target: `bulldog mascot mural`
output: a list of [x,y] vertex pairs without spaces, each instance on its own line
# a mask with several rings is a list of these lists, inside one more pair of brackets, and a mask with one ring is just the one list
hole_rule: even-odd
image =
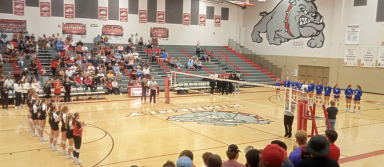
[[260,33],[266,33],[266,37],[268,41],[271,45],[279,45],[290,40],[301,38],[311,38],[307,43],[308,47],[315,48],[320,48],[323,46],[325,38],[324,37],[323,30],[325,26],[323,16],[317,11],[317,7],[314,0],[281,0],[273,10],[269,13],[265,12],[261,12],[260,15],[262,18],[254,27],[251,37],[254,42],[260,43],[264,40],[260,35]]

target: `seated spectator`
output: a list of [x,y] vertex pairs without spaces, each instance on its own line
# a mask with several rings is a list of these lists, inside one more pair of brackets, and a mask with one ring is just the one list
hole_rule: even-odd
[[149,70],[151,66],[151,64],[149,60],[148,59],[145,64],[146,68],[147,66]]
[[127,59],[125,59],[123,63],[124,65],[124,69],[129,69],[129,60]]
[[[69,57],[69,60],[68,58],[66,62],[67,66],[68,67],[72,67],[73,66],[73,62]],[[75,66],[74,65],[74,67],[75,67]]]
[[12,91],[13,92],[14,91],[13,84],[14,86],[14,82],[12,78],[10,77],[12,76],[7,76],[7,78],[4,83],[5,87],[8,91]]
[[207,164],[208,160],[213,154],[210,152],[205,152],[202,156],[203,162],[205,166],[209,166]]
[[112,70],[113,70],[112,64],[110,62],[106,68],[107,73],[108,72]]
[[11,50],[9,49],[7,49],[5,53],[4,51],[3,57],[4,59],[4,63],[8,63],[11,57]]
[[82,48],[81,44],[80,46],[79,44],[75,49],[77,54],[83,55]]
[[330,152],[330,148],[329,143],[325,137],[321,135],[316,135],[312,137],[311,138],[306,147],[307,152],[310,154],[310,157],[299,162],[296,167],[339,167],[339,166],[338,162],[333,159],[326,157]]
[[65,75],[65,71],[62,69],[60,69],[59,74],[60,79],[63,80],[64,80]]
[[106,87],[109,95],[113,94],[113,88],[112,83],[110,79],[109,78],[107,84],[106,82]]
[[137,60],[141,60],[141,57],[140,59],[139,55],[136,50],[135,50],[133,54],[134,59]]
[[163,63],[165,58],[167,57],[167,54],[165,52],[161,52],[160,56],[157,57],[158,63]]
[[84,71],[83,76],[87,76],[91,75],[90,72],[89,73],[87,66]]
[[22,53],[23,51],[24,53],[25,48],[24,43],[23,45],[22,43],[18,45],[18,51]]
[[176,165],[174,164],[175,163],[169,160],[164,164],[163,163],[163,167],[176,167]]
[[133,69],[131,71],[131,75],[130,75],[133,80],[136,80],[137,78],[137,71],[135,67],[133,67]]
[[87,65],[88,67],[87,68],[90,74],[95,74],[95,69],[93,65],[91,64],[93,63],[88,63]]
[[194,65],[192,61],[193,60],[189,60],[188,64],[187,62],[188,71],[191,69],[195,69]]
[[83,69],[81,64],[79,64],[78,66],[77,64],[76,73],[76,74],[81,75],[83,74]]
[[106,46],[110,46],[109,39],[109,37],[105,36],[104,38],[104,42]]
[[111,69],[107,75],[107,77],[109,80],[113,80],[114,76],[113,71]]
[[[270,143],[272,144],[276,144],[278,145],[286,151],[287,151],[287,146],[284,142],[277,140],[275,140]],[[288,157],[286,157],[283,163],[283,166],[281,167],[294,167],[289,160]]]
[[73,80],[72,75],[73,77],[73,71],[69,68],[68,67],[65,73],[67,78],[68,77],[70,80]]
[[181,68],[181,65],[179,57],[177,57],[175,63],[175,67],[179,69]]
[[338,162],[340,157],[340,149],[334,144],[338,137],[338,133],[334,130],[328,129],[325,131],[325,136],[327,140],[330,144],[330,152],[326,157],[333,159]]
[[112,81],[113,92],[116,92],[121,95],[123,93],[120,93],[120,92],[117,81],[116,80],[115,78],[113,82]]
[[83,46],[83,43],[80,39],[76,45],[79,46]]
[[156,52],[154,51],[152,51],[151,56],[151,61],[154,62],[156,61]]
[[121,57],[125,60],[129,59],[128,53],[126,52],[124,52],[123,56]]
[[18,57],[18,62],[17,62],[19,67],[22,68],[24,65],[24,55],[21,51]]
[[92,92],[92,77],[89,75],[84,75],[86,76],[84,80],[84,84],[86,89],[85,90],[85,91],[89,90],[87,89],[90,88]]
[[129,51],[128,56],[129,59],[132,59],[133,58],[133,54],[132,51]]
[[142,71],[140,68],[137,68],[136,72],[137,70],[137,76],[140,78],[138,79],[142,79],[143,76]]
[[240,150],[239,150],[237,145],[232,144],[228,147],[228,151],[227,149],[226,154],[228,158],[228,160],[223,163],[223,166],[232,166],[241,167],[245,167],[245,165],[241,164],[238,162],[237,161],[238,157],[239,159],[239,154]]
[[153,45],[152,45],[150,40],[148,40],[145,44],[145,45],[148,49],[152,49],[153,47]]
[[114,67],[113,68],[114,72],[116,77],[121,77],[120,66],[116,63]]
[[295,166],[297,166],[297,165],[301,160],[302,149],[303,147],[305,148],[307,144],[307,135],[306,131],[302,130],[300,130],[295,133],[296,142],[298,144],[298,148],[295,149],[290,153],[289,158],[290,162]]
[[15,49],[13,44],[11,42],[7,42],[7,49],[8,49],[12,51]]
[[206,51],[203,56],[203,57],[205,60],[206,63],[208,61],[211,62],[210,57],[210,56]]
[[55,46],[57,53],[58,53],[62,51],[63,51],[63,43],[62,45],[61,41],[58,41]]
[[76,89],[77,88],[81,86],[83,89],[84,91],[85,84],[83,84],[83,82],[81,78],[80,79],[80,75],[77,75],[75,79],[74,80]]
[[3,43],[7,43],[8,42],[7,39],[7,34],[5,34],[4,30],[0,36],[0,41]]
[[109,46],[105,46],[103,50],[104,50],[104,51],[107,56],[111,54],[111,48]]
[[31,77],[36,78],[37,80],[38,76],[38,72],[36,63],[33,61],[32,61],[29,66],[29,70],[31,74]]
[[82,55],[84,55],[88,53],[88,47],[84,45],[83,44],[81,51],[82,51]]
[[134,86],[133,80],[131,79],[129,79],[128,85],[129,86],[127,87]]
[[120,64],[121,60],[121,57],[119,53],[116,53],[115,58],[115,62],[116,60],[117,64]]
[[150,69],[149,71],[148,67],[144,67],[143,71],[142,72],[145,78],[146,77],[150,77]]
[[118,53],[121,54],[124,52],[124,47],[120,44],[118,47]]
[[192,166],[192,161],[189,157],[183,156],[181,157],[179,157],[176,163],[176,166],[179,167],[192,167],[193,165]]
[[[224,166],[223,165],[222,160],[220,156],[216,154],[211,156],[210,156],[207,161],[207,167],[226,167]],[[238,166],[234,166],[232,167],[236,167]]]
[[262,151],[260,158],[259,166],[266,167],[282,167],[284,163],[284,159],[287,157],[287,153],[286,152],[283,148],[276,144],[270,144],[266,146]]
[[198,71],[202,69],[202,65],[201,61],[197,59],[195,62],[196,62],[196,67],[197,71]]
[[100,73],[103,71],[99,70],[97,75],[98,77],[98,83],[103,85],[104,84],[106,83],[106,78],[105,78],[103,73]]
[[249,149],[251,150],[247,151],[245,157],[246,155],[246,166],[249,167],[259,167],[260,156],[261,152],[259,150],[253,149]]

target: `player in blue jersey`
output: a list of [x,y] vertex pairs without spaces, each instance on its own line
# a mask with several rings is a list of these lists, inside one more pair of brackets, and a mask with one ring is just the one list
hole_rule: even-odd
[[299,97],[298,99],[301,99],[302,95],[302,89],[303,81],[301,80],[299,80],[297,85],[297,89],[298,89],[297,93]]
[[362,90],[360,85],[357,85],[356,89],[354,91],[354,108],[353,113],[355,113],[356,107],[357,105],[358,109],[357,114],[360,114],[360,102],[362,94]]
[[352,90],[351,85],[348,85],[347,89],[345,89],[346,101],[346,110],[344,111],[348,111],[346,112],[350,111],[352,98],[353,92],[353,88]]
[[284,82],[284,87],[286,88],[290,88],[291,87],[291,83],[288,76],[287,78],[286,76],[286,80]]
[[280,87],[281,85],[280,80],[281,79],[277,78],[276,83],[276,95],[275,99],[279,99],[280,101]]
[[328,108],[330,100],[330,96],[332,89],[332,87],[328,85],[330,84],[328,82],[325,87],[324,85],[324,106],[325,104],[327,108]]
[[295,99],[296,99],[297,90],[297,86],[298,84],[295,78],[294,80],[291,84],[292,88],[292,98]]
[[313,96],[315,87],[313,79],[312,81],[311,79],[310,84],[308,87],[308,92],[309,106],[313,106],[314,99]]
[[317,105],[319,100],[321,105],[322,102],[322,99],[323,85],[321,85],[321,81],[318,81],[316,87],[316,103]]
[[334,99],[334,100],[336,103],[336,108],[340,107],[339,106],[339,102],[341,91],[341,89],[340,89],[338,84],[336,84],[333,89]]

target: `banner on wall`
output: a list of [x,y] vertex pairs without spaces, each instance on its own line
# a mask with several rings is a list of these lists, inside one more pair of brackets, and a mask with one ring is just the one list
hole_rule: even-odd
[[377,61],[378,59],[377,66],[379,68],[384,68],[384,48],[380,47],[382,48],[379,48],[378,58]]
[[376,48],[374,47],[363,47],[362,50],[362,55],[361,60],[360,67],[375,67],[376,63],[375,61],[376,53],[375,55]]
[[199,25],[202,26],[206,26],[206,15],[204,14],[200,14],[199,17]]
[[346,40],[345,38],[346,42],[344,43],[349,44],[359,44],[360,27],[360,25],[358,24],[354,24],[350,25],[347,25],[346,32]]
[[65,18],[74,18],[74,13],[75,7],[74,9],[74,4],[64,4],[64,10]]
[[157,11],[157,23],[160,24],[164,24],[165,22],[165,12],[163,11]]
[[146,23],[147,21],[147,10],[139,10],[139,23]]
[[183,25],[185,25],[189,26],[190,24],[190,13],[183,13]]
[[80,23],[62,23],[62,34],[67,35],[86,35],[86,24]]
[[26,20],[16,20],[0,19],[0,32],[11,33],[25,33],[27,32],[26,25]]
[[99,6],[99,8],[98,12],[99,12],[98,16],[99,20],[107,21],[108,19],[107,15],[108,17],[108,7],[103,7]]
[[23,16],[24,14],[24,10],[25,4],[23,0],[14,0],[14,15],[16,15]]
[[120,8],[119,12],[120,14],[120,22],[128,22],[128,8]]
[[123,36],[123,31],[124,33],[123,27],[120,25],[103,25],[102,30],[102,35],[104,36],[108,36],[110,39],[121,40]]
[[215,22],[214,20],[215,24],[215,27],[220,27],[221,25],[221,16],[219,15],[215,15],[214,19],[215,17]]
[[344,57],[344,66],[357,66],[358,52],[358,48],[356,47],[347,47],[345,48]]
[[168,28],[158,27],[151,27],[150,30],[150,37],[153,38],[153,37],[163,40],[168,40],[169,38],[169,30]]
[[50,17],[51,15],[51,7],[50,2],[40,2],[40,16],[43,17]]

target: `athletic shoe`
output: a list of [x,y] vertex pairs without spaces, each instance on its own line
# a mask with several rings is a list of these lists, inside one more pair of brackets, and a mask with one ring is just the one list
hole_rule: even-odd
[[42,142],[47,142],[48,140],[43,137],[41,137],[40,140]]
[[355,113],[355,111],[354,109],[352,113]]
[[346,112],[348,112],[348,109],[345,109]]
[[34,132],[33,137],[39,137],[39,135],[35,133]]
[[15,110],[17,110],[17,107],[15,107]]
[[69,155],[68,154],[67,159],[73,159],[75,158],[71,155]]
[[360,114],[360,111],[358,109],[357,114]]
[[77,162],[77,158],[75,156],[73,159],[73,163],[76,163]]
[[53,153],[55,151],[59,151],[59,148],[56,146],[55,145],[52,149]]
[[53,146],[52,142],[51,144],[50,142],[49,148],[52,148]]
[[64,156],[66,155],[65,150],[62,150],[62,151],[61,155]]
[[77,159],[75,164],[78,165],[79,165],[83,162],[79,159]]

